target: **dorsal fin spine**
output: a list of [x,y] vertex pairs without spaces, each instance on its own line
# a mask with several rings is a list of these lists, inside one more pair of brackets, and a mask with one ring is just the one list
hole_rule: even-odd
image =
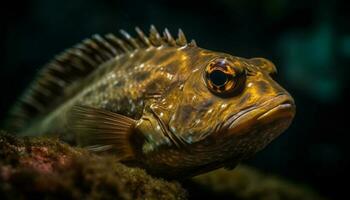
[[111,58],[105,50],[98,45],[95,41],[89,38],[87,39],[85,39],[83,43],[91,49],[94,55],[99,56],[99,58],[101,62],[101,63]]
[[184,33],[183,33],[182,29],[179,29],[178,32],[178,37],[176,41],[178,45],[183,46],[187,44],[187,40]]
[[118,38],[114,35],[113,34],[110,34],[106,35],[106,38],[113,44],[121,50],[122,52],[127,53],[129,52],[129,49],[128,48],[123,41]]
[[79,51],[80,50],[71,49],[66,52],[69,53],[73,60],[75,66],[82,70],[83,72],[87,71],[93,67],[94,62],[92,62],[92,60],[85,56],[82,56],[84,55],[78,53]]
[[129,36],[131,35],[124,30],[122,29],[121,28],[120,32],[124,37],[126,40],[127,41],[129,42],[134,49],[138,49],[140,48],[139,43],[138,45],[136,41],[133,37]]
[[92,36],[93,39],[100,44],[100,46],[104,48],[108,53],[111,58],[113,57],[117,54],[117,50],[104,39],[104,38],[97,34],[96,34]]
[[151,44],[148,38],[144,33],[139,27],[135,27],[135,31],[136,31],[140,39],[145,45],[146,47],[150,47],[151,45]]
[[155,27],[154,25],[151,25],[149,38],[152,44],[153,45],[157,47],[161,45],[162,45],[162,40],[160,35],[158,31]]
[[66,52],[68,52],[73,56],[74,56],[78,59],[79,59],[88,65],[87,68],[94,68],[92,67],[96,66],[96,62],[83,54],[79,49],[70,49]]
[[173,38],[171,34],[167,28],[165,28],[164,33],[164,37],[167,42],[172,46],[176,46],[176,42]]
[[98,64],[95,60],[88,56],[84,53],[84,50],[80,49],[80,47],[81,46],[77,45],[70,51],[74,51],[75,52],[74,55],[75,55],[79,58],[86,61],[90,66],[94,68],[94,67],[98,65]]

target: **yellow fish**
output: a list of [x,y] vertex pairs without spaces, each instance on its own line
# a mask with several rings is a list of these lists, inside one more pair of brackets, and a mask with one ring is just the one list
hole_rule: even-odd
[[255,58],[247,59],[220,52],[211,51],[198,47],[193,39],[190,43],[180,29],[175,39],[166,28],[162,35],[152,25],[148,36],[138,28],[134,37],[122,29],[120,38],[113,34],[95,35],[58,55],[41,70],[36,80],[9,114],[8,129],[19,131],[23,135],[51,135],[97,152],[107,152],[116,155],[123,163],[144,168],[152,175],[171,178],[188,177],[222,167],[233,168],[238,162],[262,149],[289,126],[295,114],[295,104],[290,94],[270,77],[277,72],[273,63],[263,58]]

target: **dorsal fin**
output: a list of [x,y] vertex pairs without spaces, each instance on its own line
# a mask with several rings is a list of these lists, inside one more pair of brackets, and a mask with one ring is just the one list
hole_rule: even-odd
[[168,46],[176,46],[180,47],[188,45],[185,36],[181,30],[179,30],[178,38],[174,39],[166,28],[163,37],[152,24],[148,37],[142,30],[137,27],[135,28],[137,36],[133,38],[130,34],[123,30],[120,31],[123,38],[119,38],[113,34],[107,34],[103,36],[96,34],[71,48],[59,54],[50,62],[44,66],[37,76],[35,80],[13,108],[5,124],[6,128],[12,130],[19,130],[25,127],[32,118],[48,112],[61,98],[65,96],[66,89],[72,84],[84,78],[91,73],[102,64],[114,58],[119,55],[126,54],[138,49],[153,47],[157,47],[161,45]]

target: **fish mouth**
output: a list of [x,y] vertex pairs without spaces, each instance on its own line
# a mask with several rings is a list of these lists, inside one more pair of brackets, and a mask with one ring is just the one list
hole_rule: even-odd
[[256,106],[252,106],[245,109],[232,116],[227,120],[223,126],[224,129],[228,129],[229,133],[236,133],[238,134],[245,131],[242,130],[248,130],[257,125],[262,124],[267,125],[265,124],[271,123],[277,120],[284,120],[291,121],[295,114],[295,104],[293,99],[290,95],[284,94],[280,94],[269,100],[268,100],[261,104]]

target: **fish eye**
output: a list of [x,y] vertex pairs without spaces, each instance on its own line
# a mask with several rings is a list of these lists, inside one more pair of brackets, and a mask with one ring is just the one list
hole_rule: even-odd
[[209,78],[212,83],[213,84],[218,87],[223,86],[228,80],[228,75],[224,72],[220,70],[216,70],[212,71],[209,75]]
[[219,96],[231,96],[237,93],[240,85],[242,84],[242,80],[244,80],[242,70],[234,65],[226,59],[220,58],[212,60],[212,61],[207,65],[205,73],[205,81],[210,91]]

